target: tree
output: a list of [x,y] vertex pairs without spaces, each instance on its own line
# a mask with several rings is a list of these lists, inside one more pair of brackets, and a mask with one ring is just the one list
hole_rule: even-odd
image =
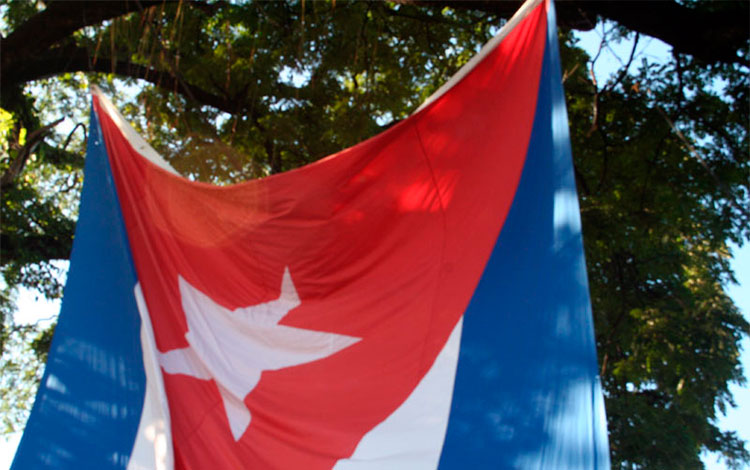
[[[520,2],[376,2],[224,3],[142,1],[138,2],[27,2],[11,2],[2,11],[7,30],[2,57],[2,195],[2,271],[6,286],[2,337],[22,343],[21,329],[12,322],[11,295],[20,286],[36,288],[51,298],[61,294],[54,261],[69,256],[85,129],[77,125],[69,135],[56,135],[57,118],[75,109],[84,124],[87,80],[109,89],[111,96],[123,85],[135,90],[120,103],[128,117],[177,170],[193,178],[223,184],[291,169],[356,143],[405,117],[467,60]],[[701,468],[700,450],[716,450],[737,466],[750,459],[742,441],[715,426],[716,412],[732,404],[728,383],[744,381],[738,358],[740,340],[750,328],[722,289],[731,279],[727,241],[741,242],[750,238],[748,136],[748,4],[744,2],[661,2],[644,6],[681,21],[653,21],[662,15],[642,15],[631,3],[573,1],[559,3],[563,62],[597,338],[615,468]],[[674,45],[675,55],[669,64],[628,64],[608,83],[596,83],[589,72],[591,58],[578,48],[570,28],[591,29],[601,18],[612,21],[614,39],[649,34]],[[25,329],[23,338],[43,354],[50,332]],[[19,418],[6,414],[5,419],[16,425]]]

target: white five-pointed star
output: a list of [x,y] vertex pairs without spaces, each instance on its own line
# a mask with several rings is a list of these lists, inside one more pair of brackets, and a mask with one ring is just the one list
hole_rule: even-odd
[[251,415],[243,400],[259,382],[263,371],[281,369],[314,361],[331,355],[357,342],[362,338],[303,329],[277,324],[289,311],[301,304],[288,269],[286,267],[282,280],[280,297],[276,300],[231,311],[217,304],[210,298],[192,286],[180,276],[179,283],[183,309],[188,323],[188,331],[185,336],[190,346],[159,354],[159,362],[166,373],[187,375],[203,380],[214,380],[220,392],[232,434],[236,442],[243,435],[250,423]]

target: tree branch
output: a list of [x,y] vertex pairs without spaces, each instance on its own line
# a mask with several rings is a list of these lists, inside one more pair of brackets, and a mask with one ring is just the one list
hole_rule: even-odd
[[[5,77],[19,75],[17,70],[26,68],[26,61],[36,59],[41,55],[47,55],[54,50],[61,50],[53,47],[70,38],[74,32],[84,27],[99,24],[104,21],[137,11],[142,12],[149,8],[174,1],[175,0],[123,0],[113,1],[69,0],[51,0],[45,9],[30,18],[2,40],[2,54],[0,54],[0,70],[2,70],[2,87],[25,82]],[[210,3],[195,1],[189,3],[191,7],[201,10],[207,15],[211,15],[219,8],[226,6],[226,2],[222,1]],[[63,71],[49,71],[52,75]]]
[[[708,63],[720,62],[747,64],[746,60],[738,55],[739,51],[747,45],[750,34],[750,3],[743,1],[709,2],[695,6],[682,5],[674,1],[633,0],[629,1],[572,0],[557,2],[556,7],[558,23],[561,27],[580,30],[590,30],[595,26],[597,17],[613,21],[629,29],[661,40],[674,47],[676,51],[689,54]],[[473,9],[495,14],[508,19],[522,4],[522,0],[504,1],[480,0],[450,0],[433,2],[425,0],[399,0],[403,3],[411,3],[436,8],[447,6],[458,9]]]
[[0,178],[0,192],[2,192],[2,188],[13,182],[23,169],[28,159],[38,146],[54,127],[65,119],[61,118],[28,134],[26,143],[19,149],[17,154],[6,170]]
[[[52,1],[45,10],[33,16],[9,35],[3,42],[1,87],[6,90],[30,81],[66,72],[79,71],[94,71],[115,73],[123,76],[143,79],[169,91],[176,91],[199,102],[230,113],[242,111],[243,103],[235,97],[221,96],[186,82],[175,74],[120,60],[108,61],[106,57],[93,61],[85,48],[69,45],[52,47],[68,38],[75,30],[118,16],[162,4],[168,0],[123,0],[107,2],[75,1]],[[745,46],[750,35],[750,25],[746,20],[750,11],[750,4],[743,2],[724,2],[698,7],[683,6],[673,1],[654,2],[634,1],[629,2],[580,0],[559,2],[557,6],[559,23],[565,27],[586,30],[593,28],[598,16],[614,21],[635,31],[659,38],[674,46],[677,51],[688,53],[704,61],[746,63],[745,59],[738,57],[738,51]],[[445,0],[434,2],[422,0],[399,0],[403,3],[420,5],[430,8],[442,8],[446,6],[464,9],[474,9],[507,18],[512,15],[521,4],[520,0],[498,2],[486,0]],[[206,11],[218,8],[223,2],[215,3],[194,2],[192,6]]]
[[128,0],[122,1],[93,2],[89,1],[53,1],[42,11],[33,16],[11,33],[3,41],[3,52],[0,64],[3,72],[13,69],[18,63],[45,51],[54,45],[68,38],[74,32],[86,26],[97,24],[133,11],[139,11],[152,6],[162,4],[163,0]]
[[750,3],[742,1],[710,2],[693,7],[680,4],[674,1],[650,1],[640,0],[625,2],[584,0],[558,3],[559,8],[575,7],[592,15],[597,15],[630,29],[659,39],[674,47],[676,51],[689,54],[706,62],[748,63],[738,55],[738,51],[747,45],[750,34]]
[[145,66],[129,62],[118,58],[114,64],[114,69],[110,58],[100,56],[96,62],[92,62],[88,49],[83,47],[67,46],[54,48],[47,52],[28,59],[24,64],[13,70],[6,70],[2,78],[2,87],[45,78],[58,74],[78,71],[112,73],[122,76],[145,80],[167,91],[172,92],[176,91],[199,102],[229,113],[235,113],[241,111],[243,105],[242,101],[220,96],[207,91],[200,87],[188,83],[169,73]]

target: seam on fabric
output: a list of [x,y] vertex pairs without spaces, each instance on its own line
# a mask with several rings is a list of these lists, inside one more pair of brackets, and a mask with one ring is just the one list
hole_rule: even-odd
[[[184,437],[184,441],[187,445],[192,439],[192,438],[199,434],[199,432],[208,418],[210,417],[219,406],[221,406],[221,412],[225,417],[226,414],[223,403],[220,396],[207,411],[203,415],[198,423],[192,427],[191,431]],[[214,383],[218,388],[218,386],[213,379],[208,383]],[[174,434],[172,434],[172,440],[174,443]],[[171,428],[171,422],[170,425]]]
[[[433,187],[437,195],[440,210],[442,225],[442,241],[441,245],[438,265],[439,269],[437,282],[433,293],[429,322],[427,329],[428,333],[434,329],[435,309],[439,288],[442,282],[443,272],[445,265],[445,256],[447,240],[447,227],[446,208],[437,180],[433,166],[429,156],[426,151],[419,129],[419,120],[415,120],[413,127],[415,131],[423,159],[431,177]],[[420,358],[420,367],[424,364],[426,346],[423,342],[422,351]]]

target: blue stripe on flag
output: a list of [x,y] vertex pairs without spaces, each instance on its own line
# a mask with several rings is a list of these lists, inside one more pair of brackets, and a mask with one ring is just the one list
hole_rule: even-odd
[[465,315],[462,341],[449,425],[439,468],[443,470],[464,469],[525,469],[576,470],[609,468],[608,446],[598,376],[592,316],[589,297],[577,199],[562,86],[554,14],[551,10],[537,106],[528,155],[514,202],[484,273]]
[[97,117],[92,111],[85,170],[85,181],[64,300],[44,376],[28,423],[11,469],[22,470],[43,468],[66,469],[121,469],[127,466],[141,414],[145,385],[140,338],[140,321],[133,293],[136,278],[103,139]]

